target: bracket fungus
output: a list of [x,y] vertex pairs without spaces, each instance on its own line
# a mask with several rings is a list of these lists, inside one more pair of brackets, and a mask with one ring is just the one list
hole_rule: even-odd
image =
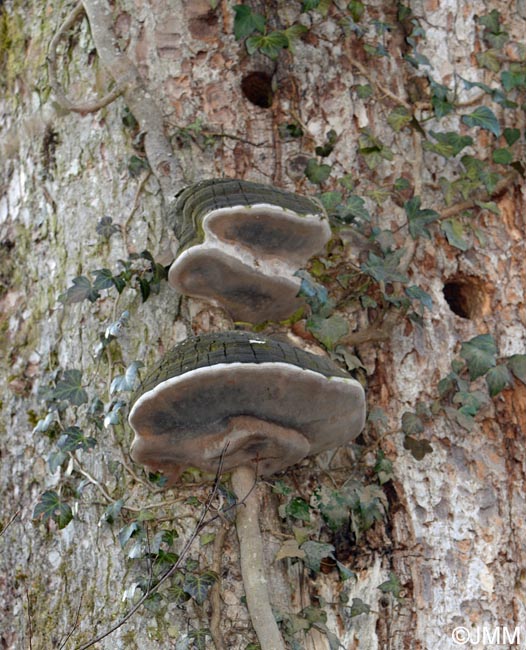
[[261,646],[266,650],[284,650],[285,646],[271,610],[264,570],[263,549],[258,520],[258,503],[255,488],[257,475],[269,475],[296,463],[305,457],[346,443],[358,436],[364,426],[365,414],[364,390],[361,385],[329,360],[259,334],[233,331],[198,336],[187,339],[172,349],[146,377],[133,399],[129,421],[135,433],[131,454],[134,460],[166,474],[172,483],[186,467],[193,466],[210,472],[231,471],[233,488],[238,500],[236,524],[240,544],[241,568],[249,613]]
[[181,192],[170,209],[168,217],[179,242],[179,252],[169,271],[169,282],[179,293],[209,300],[223,306],[235,320],[255,322],[286,319],[304,303],[298,296],[301,280],[294,275],[313,255],[322,250],[332,234],[324,208],[315,200],[266,185],[241,180],[225,179],[212,179],[192,185]]

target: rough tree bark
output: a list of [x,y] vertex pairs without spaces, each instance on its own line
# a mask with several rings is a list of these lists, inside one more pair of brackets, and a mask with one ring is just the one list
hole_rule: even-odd
[[[327,15],[300,13],[301,3],[264,2],[275,29],[301,20],[310,30],[291,52],[283,51],[275,63],[264,60],[265,72],[274,76],[274,90],[266,87],[262,76],[241,83],[259,64],[233,36],[234,2],[147,0],[85,3],[94,31],[79,14],[56,42],[55,79],[47,77],[48,49],[72,7],[8,0],[0,8],[1,143],[0,216],[0,413],[1,493],[0,646],[11,649],[78,648],[119,621],[142,593],[131,588],[148,563],[131,561],[117,539],[117,530],[142,512],[145,529],[167,520],[183,542],[191,534],[210,485],[190,482],[165,493],[153,493],[139,467],[132,468],[126,452],[132,435],[126,427],[98,427],[85,413],[83,428],[98,444],[51,472],[47,460],[60,434],[33,430],[47,412],[37,394],[68,369],[81,369],[87,388],[113,402],[108,393],[111,376],[137,358],[151,364],[166,349],[189,334],[233,326],[221,310],[177,295],[165,284],[144,304],[135,288],[103,293],[101,300],[64,305],[57,299],[77,276],[90,276],[95,269],[119,269],[119,261],[147,249],[163,264],[170,263],[172,239],[162,219],[164,204],[180,186],[208,177],[240,177],[314,195],[320,189],[305,178],[304,167],[331,128],[338,134],[324,191],[340,188],[337,179],[352,174],[361,195],[405,177],[424,206],[451,217],[472,205],[445,206],[439,186],[445,159],[425,150],[419,129],[391,130],[385,118],[397,106],[424,113],[430,100],[429,83],[404,58],[408,35],[398,23],[394,2],[382,0],[364,4],[369,17],[395,26],[382,37],[390,57],[367,56],[357,39],[343,30],[340,19],[347,2],[332,2]],[[410,280],[431,295],[434,304],[419,327],[399,318],[375,332],[374,314],[348,303],[348,344],[367,370],[368,409],[382,408],[386,418],[382,432],[370,425],[363,442],[392,460],[395,474],[386,487],[390,512],[358,541],[350,536],[337,547],[337,559],[357,574],[355,580],[340,582],[335,569],[310,573],[297,558],[274,560],[290,529],[277,514],[277,498],[260,485],[261,523],[276,610],[291,613],[320,602],[327,613],[327,627],[347,649],[455,648],[452,629],[514,628],[525,621],[526,505],[526,386],[517,379],[479,411],[471,431],[442,415],[430,419],[423,436],[434,449],[419,463],[403,445],[401,417],[419,402],[436,399],[438,379],[446,377],[463,341],[491,332],[501,356],[526,353],[524,237],[526,228],[525,190],[519,174],[506,179],[482,201],[494,201],[500,213],[480,209],[473,218],[485,237],[464,252],[450,245],[438,229],[432,239],[408,237],[404,210],[391,192],[379,206],[367,200],[375,225],[392,231],[397,244],[407,243]],[[255,639],[242,598],[237,541],[231,526],[222,545],[195,542],[188,556],[204,567],[220,568],[220,592],[199,606],[193,599],[182,608],[175,601],[140,609],[96,648],[246,648]],[[408,0],[427,35],[419,50],[432,61],[434,82],[453,87],[459,76],[484,83],[488,72],[474,64],[482,43],[475,18],[498,9],[512,39],[524,42],[525,2]],[[33,509],[45,490],[57,490],[73,507],[73,520],[60,531],[54,522],[33,520]],[[306,501],[327,478],[328,458],[308,461],[285,478]],[[395,153],[371,170],[358,153],[360,130],[366,128]],[[97,348],[108,326],[127,310],[131,316],[115,357]],[[349,270],[366,260],[370,243],[349,232]],[[49,84],[57,80],[71,102],[89,108],[79,112],[59,106]],[[330,648],[326,635],[313,629],[299,645],[318,650]],[[112,526],[102,518],[107,506],[125,497],[122,519]],[[105,215],[122,228],[106,240],[97,234],[96,226]],[[248,82],[259,96],[275,92],[270,107],[262,108],[246,99]],[[352,475],[352,455],[343,449],[331,465],[347,468],[334,479]],[[398,600],[378,589],[394,572],[402,587]],[[489,132],[479,131],[474,145],[482,158],[491,156]],[[349,606],[358,597],[371,606],[370,614],[351,617]],[[281,138],[280,124],[301,124],[303,137]],[[296,344],[313,346],[300,322],[294,327]],[[115,88],[111,102],[92,112],[90,103]],[[131,156],[149,159],[150,170],[130,167]],[[114,42],[100,31],[101,12],[113,31]],[[196,631],[208,628],[211,615],[214,635],[200,642]],[[468,92],[458,86],[459,98],[467,107],[477,89]],[[445,285],[451,286],[462,313],[444,293]],[[504,52],[513,62],[524,56],[519,49]],[[361,96],[356,87],[370,84],[372,97]],[[448,130],[463,130],[459,118],[451,118]],[[204,531],[223,530],[224,522],[214,521]],[[319,540],[337,545],[326,528]],[[70,425],[68,410],[56,418]],[[130,112],[140,124],[130,127]]]

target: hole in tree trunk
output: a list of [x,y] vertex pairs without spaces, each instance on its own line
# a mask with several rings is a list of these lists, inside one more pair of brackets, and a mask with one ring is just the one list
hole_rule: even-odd
[[273,99],[272,80],[272,76],[265,72],[261,71],[254,71],[244,76],[241,82],[242,91],[245,97],[253,104],[262,108],[268,108],[272,105]]
[[490,308],[489,287],[479,278],[459,278],[451,280],[445,283],[443,289],[444,296],[450,308],[457,316],[467,319],[473,319],[487,314]]

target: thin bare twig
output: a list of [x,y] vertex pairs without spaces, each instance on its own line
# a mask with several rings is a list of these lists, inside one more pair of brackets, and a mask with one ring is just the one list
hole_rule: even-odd
[[77,629],[80,616],[80,613],[82,605],[83,598],[83,594],[81,593],[74,623],[69,632],[66,636],[64,640],[59,647],[59,650],[62,650],[66,645],[66,644],[71,637],[75,630]]
[[412,112],[412,108],[411,104],[396,95],[391,91],[378,82],[374,79],[371,71],[370,71],[358,61],[356,59],[352,59],[352,64],[359,72],[363,76],[368,80],[370,84],[377,88],[383,94],[388,97],[396,103],[404,107]]
[[115,101],[122,93],[122,89],[118,85],[103,97],[93,101],[84,103],[75,103],[66,95],[57,77],[57,62],[58,56],[57,52],[60,41],[65,37],[67,33],[84,15],[84,8],[83,4],[80,0],[68,15],[54,36],[50,43],[47,59],[48,65],[49,84],[53,91],[56,99],[62,108],[74,112],[84,115],[95,112]]
[[0,537],[2,537],[6,531],[18,516],[20,514],[20,510],[19,510],[15,512],[15,513],[7,523],[2,529],[0,532]]
[[212,489],[202,509],[199,519],[196,524],[192,533],[186,542],[177,560],[152,587],[147,590],[140,599],[126,614],[107,630],[76,649],[79,650],[86,650],[110,635],[125,624],[156,591],[180,568],[191,546],[203,528],[216,518],[215,517],[206,521],[206,517],[212,506],[213,501],[218,491],[220,476],[222,472],[223,464],[228,445],[228,443],[223,450]]

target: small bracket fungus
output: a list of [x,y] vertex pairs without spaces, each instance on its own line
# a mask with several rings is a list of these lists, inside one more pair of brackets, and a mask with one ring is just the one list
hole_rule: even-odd
[[167,474],[172,483],[185,467],[192,466],[215,473],[222,464],[222,471],[232,471],[232,485],[239,502],[236,523],[240,545],[241,567],[249,612],[261,647],[267,650],[286,650],[272,612],[265,579],[262,541],[258,523],[258,502],[254,486],[257,475],[268,475],[292,465],[309,455],[344,444],[358,436],[363,427],[365,418],[365,398],[362,386],[329,360],[258,334],[234,331],[192,337],[178,345],[148,374],[134,398],[129,420],[135,434],[131,453],[134,460]]
[[324,209],[317,201],[265,185],[240,180],[220,179],[203,181],[182,190],[170,211],[169,218],[179,242],[179,253],[169,271],[169,283],[182,294],[203,298],[224,306],[235,320],[258,322],[265,320],[280,320],[288,317],[303,304],[298,296],[301,280],[293,274],[307,262],[310,257],[321,250],[332,234]]

